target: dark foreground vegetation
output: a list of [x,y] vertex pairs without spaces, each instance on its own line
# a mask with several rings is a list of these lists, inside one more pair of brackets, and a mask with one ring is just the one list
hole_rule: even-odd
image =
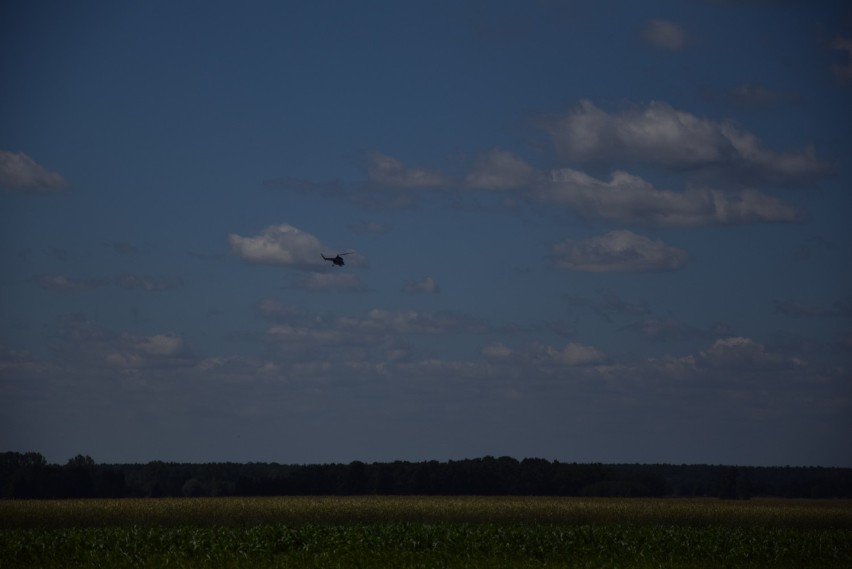
[[679,568],[838,569],[852,566],[852,502],[837,500],[773,500],[727,501],[703,498],[615,498],[395,496],[297,497],[40,500],[0,500],[0,566],[58,568],[178,567],[187,568],[320,568],[347,567],[472,568],[493,567]]
[[63,465],[49,464],[40,453],[0,452],[0,497],[25,499],[84,498],[315,495],[473,495],[658,497],[667,496],[745,499],[752,497],[815,498],[852,498],[852,469],[813,467],[753,467],[710,465],[577,464],[539,459],[485,458],[443,462],[409,462],[306,465],[285,465],[274,463],[216,463],[202,464],[151,462],[144,464],[98,464],[88,456],[78,455]]

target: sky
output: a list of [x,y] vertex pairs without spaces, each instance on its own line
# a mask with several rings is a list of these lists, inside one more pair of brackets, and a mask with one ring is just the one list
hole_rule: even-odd
[[[82,453],[100,463],[164,461],[317,463],[463,459],[490,455],[572,462],[852,466],[852,8],[848,3],[741,0],[349,2],[67,2],[10,0],[0,10],[0,450],[39,452],[56,464]],[[343,267],[322,259],[345,252]]]

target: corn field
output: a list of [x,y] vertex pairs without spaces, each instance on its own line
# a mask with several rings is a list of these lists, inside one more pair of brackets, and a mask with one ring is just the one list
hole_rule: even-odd
[[844,501],[804,501],[756,500],[741,502],[669,499],[593,499],[526,497],[285,497],[277,498],[136,499],[114,500],[0,501],[0,567],[236,567],[423,567],[597,567],[654,568],[731,567],[813,568],[852,567],[852,503]]

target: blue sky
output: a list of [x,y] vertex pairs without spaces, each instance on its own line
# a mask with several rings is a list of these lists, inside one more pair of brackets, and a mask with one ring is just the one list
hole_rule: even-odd
[[[849,229],[852,140],[852,12],[846,3],[733,1],[541,2],[5,2],[0,10],[0,400],[0,449],[39,452],[58,463],[82,452],[100,462],[173,461],[276,461],[285,463],[445,459],[497,455],[577,461],[852,466],[852,234]],[[346,266],[334,267],[320,256],[346,251]]]

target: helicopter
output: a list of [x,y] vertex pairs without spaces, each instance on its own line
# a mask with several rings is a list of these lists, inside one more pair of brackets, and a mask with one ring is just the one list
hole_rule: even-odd
[[355,251],[348,251],[350,252],[340,253],[333,257],[327,257],[323,254],[321,254],[322,258],[327,261],[331,261],[335,266],[342,266],[345,264],[342,256],[350,254]]

